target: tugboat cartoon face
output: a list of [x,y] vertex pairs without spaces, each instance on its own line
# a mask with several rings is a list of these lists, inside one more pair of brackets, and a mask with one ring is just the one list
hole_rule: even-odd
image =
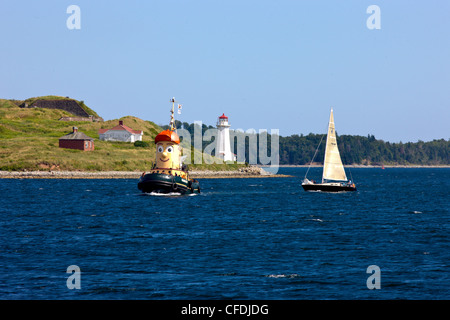
[[157,143],[156,162],[158,168],[169,168],[178,169],[179,159],[179,147],[176,143],[166,141],[162,141]]
[[180,163],[180,147],[179,145],[180,141],[178,135],[174,132],[169,130],[165,130],[156,136],[155,140],[156,146],[156,167],[166,169],[179,169]]

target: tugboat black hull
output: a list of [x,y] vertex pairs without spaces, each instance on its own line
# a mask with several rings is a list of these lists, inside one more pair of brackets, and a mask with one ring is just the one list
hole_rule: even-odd
[[200,187],[198,181],[191,179],[187,180],[179,176],[175,176],[167,174],[159,173],[150,173],[142,176],[138,183],[138,189],[145,193],[176,193],[185,194],[200,193]]
[[306,191],[312,191],[333,192],[347,192],[356,191],[356,187],[354,187],[350,185],[327,184],[302,184],[303,189]]

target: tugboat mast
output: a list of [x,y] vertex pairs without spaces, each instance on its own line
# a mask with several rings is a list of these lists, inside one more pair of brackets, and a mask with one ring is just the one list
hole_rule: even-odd
[[176,101],[175,101],[175,97],[174,97],[169,101],[172,102],[171,116],[170,125],[170,130],[173,131],[175,130],[174,113],[174,105]]

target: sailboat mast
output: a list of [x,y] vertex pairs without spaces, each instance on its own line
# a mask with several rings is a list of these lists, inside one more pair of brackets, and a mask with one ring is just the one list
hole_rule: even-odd
[[332,125],[332,122],[334,126],[333,107],[332,109],[331,107],[329,120],[327,128],[327,137],[325,145],[324,156],[324,160],[323,162],[324,164],[322,178],[322,183],[324,183],[326,179],[325,178],[325,164],[327,160],[327,151],[329,143],[330,135],[330,129]]

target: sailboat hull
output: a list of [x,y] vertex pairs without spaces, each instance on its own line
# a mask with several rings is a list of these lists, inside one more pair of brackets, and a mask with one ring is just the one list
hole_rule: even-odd
[[356,191],[356,187],[353,185],[342,184],[334,183],[312,184],[313,183],[303,183],[302,186],[305,191],[312,191],[333,192],[345,192]]

